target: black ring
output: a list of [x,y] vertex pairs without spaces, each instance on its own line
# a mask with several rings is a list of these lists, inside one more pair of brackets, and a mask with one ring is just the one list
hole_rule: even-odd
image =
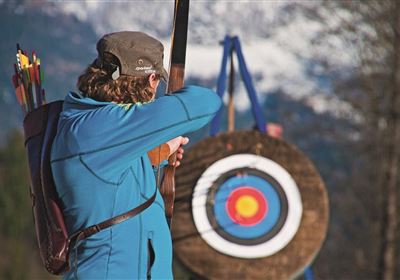
[[[264,243],[274,237],[282,228],[286,220],[288,212],[288,202],[284,191],[280,184],[271,176],[257,169],[245,167],[247,168],[239,168],[231,170],[220,176],[211,186],[207,194],[206,206],[207,216],[213,229],[223,238],[231,242],[242,245],[256,245]],[[246,239],[236,237],[225,231],[217,221],[213,212],[215,199],[215,195],[223,184],[223,183],[234,176],[238,173],[244,173],[262,178],[272,185],[278,194],[281,205],[280,216],[277,222],[271,230],[266,234],[256,238]]]

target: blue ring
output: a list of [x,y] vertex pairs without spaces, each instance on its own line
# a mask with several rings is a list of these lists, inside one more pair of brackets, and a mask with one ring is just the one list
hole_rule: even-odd
[[[243,239],[252,239],[260,237],[268,233],[277,223],[281,214],[281,204],[279,195],[271,183],[260,177],[252,175],[240,176],[234,176],[226,180],[219,188],[215,195],[214,215],[219,227],[232,236]],[[258,224],[251,226],[243,226],[238,224],[231,220],[226,210],[226,203],[231,192],[236,189],[243,186],[247,186],[252,187],[260,191],[264,196],[268,205],[268,210],[267,214]]]

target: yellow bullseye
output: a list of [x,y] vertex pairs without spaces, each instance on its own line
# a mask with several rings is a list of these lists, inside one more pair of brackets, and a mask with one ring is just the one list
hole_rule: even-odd
[[235,208],[236,212],[241,216],[245,218],[249,218],[254,216],[257,212],[259,208],[259,205],[257,201],[253,196],[247,195],[243,195],[236,201]]

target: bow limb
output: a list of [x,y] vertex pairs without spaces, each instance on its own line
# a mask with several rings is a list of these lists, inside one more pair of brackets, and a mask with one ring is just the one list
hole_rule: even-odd
[[[175,0],[174,23],[171,42],[171,51],[170,62],[169,77],[167,89],[167,93],[172,93],[182,88],[184,83],[185,58],[186,54],[187,37],[189,6],[189,0]],[[175,173],[176,151],[168,158],[169,165],[164,168],[164,178],[160,190],[164,200],[166,215],[170,223],[173,213],[175,193]]]

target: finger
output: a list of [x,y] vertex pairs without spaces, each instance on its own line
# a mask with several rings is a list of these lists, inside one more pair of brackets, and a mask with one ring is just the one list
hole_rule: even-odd
[[174,165],[175,167],[179,167],[180,165],[180,161],[177,160]]
[[182,137],[181,141],[181,145],[185,145],[189,143],[189,138],[187,137]]
[[179,153],[178,153],[176,157],[177,157],[177,159],[181,160],[183,157],[183,155]]
[[179,152],[177,153],[183,154],[184,152],[184,150],[181,146],[177,151]]

